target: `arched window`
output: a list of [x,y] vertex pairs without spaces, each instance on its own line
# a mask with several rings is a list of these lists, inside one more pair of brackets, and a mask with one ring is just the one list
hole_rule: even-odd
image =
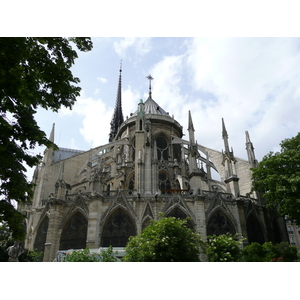
[[86,248],[86,244],[87,232],[88,222],[87,220],[82,213],[78,212],[77,211],[70,219],[65,226],[62,232],[61,237],[59,250],[76,249],[82,249]]
[[160,189],[162,194],[170,194],[171,192],[171,185],[170,180],[166,173],[162,172],[160,172],[159,175],[159,189]]
[[[46,240],[48,228],[49,222],[49,218],[47,217],[46,216],[39,226],[36,236],[33,248],[37,250],[37,252],[44,252]],[[43,255],[39,258],[41,262],[43,259]]]
[[168,144],[165,138],[161,136],[160,136],[156,139],[157,153],[158,160],[166,160],[168,161],[169,152],[168,149]]
[[228,217],[221,211],[216,211],[210,218],[208,222],[207,229],[207,235],[220,235],[228,233],[234,234],[236,233],[234,227]]
[[258,243],[263,244],[265,241],[262,228],[256,216],[252,213],[248,216],[246,223],[248,239],[249,244],[253,242],[257,242]]
[[126,212],[119,208],[112,214],[106,222],[103,228],[101,239],[101,247],[109,247],[110,245],[114,247],[125,247],[127,243],[130,236],[136,236],[136,230],[134,224],[132,220]]
[[[175,218],[183,220],[187,218],[187,215],[179,208],[177,207],[173,209],[167,216],[168,217],[175,217]],[[186,227],[191,229],[195,228],[194,227],[191,220],[188,220],[186,224]]]

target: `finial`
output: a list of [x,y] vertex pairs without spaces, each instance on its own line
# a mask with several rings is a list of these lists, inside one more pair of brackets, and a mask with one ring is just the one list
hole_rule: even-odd
[[122,70],[122,59],[120,62],[120,70],[119,70],[121,74]]
[[151,81],[154,79],[150,74],[146,77],[149,81],[149,95],[151,95]]

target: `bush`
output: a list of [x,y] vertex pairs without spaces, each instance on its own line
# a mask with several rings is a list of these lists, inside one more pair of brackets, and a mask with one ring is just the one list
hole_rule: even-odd
[[296,247],[290,245],[286,242],[282,242],[279,244],[272,244],[272,242],[266,242],[261,245],[257,243],[253,243],[245,247],[242,251],[243,260],[246,262],[293,262],[298,260],[298,251]]
[[74,251],[70,254],[71,253],[67,253],[67,255],[64,261],[67,262],[117,262],[118,260],[114,255],[113,249],[111,245],[106,251],[102,250],[100,254],[96,253],[90,253],[90,251],[88,248],[80,250]]
[[262,262],[266,261],[266,257],[267,253],[266,249],[260,244],[256,242],[254,242],[249,245],[245,246],[243,250],[242,251],[243,261],[248,262]]
[[227,233],[228,234],[208,236],[206,242],[203,242],[203,246],[202,246],[204,250],[207,255],[209,262],[235,262],[240,261],[241,255],[241,251],[240,246],[243,240],[241,239],[239,234],[234,235]]
[[193,262],[200,261],[200,236],[185,226],[188,221],[174,218],[175,217],[164,217],[157,221],[151,221],[149,226],[145,228],[140,235],[130,237],[125,249],[126,254],[123,258],[123,261],[132,262]]

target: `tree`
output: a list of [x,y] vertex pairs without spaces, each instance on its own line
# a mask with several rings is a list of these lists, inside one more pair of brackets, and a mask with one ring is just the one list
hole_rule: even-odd
[[140,235],[130,237],[125,249],[126,254],[123,258],[123,261],[132,262],[192,262],[199,261],[200,249],[200,236],[185,226],[188,220],[182,220],[171,217],[164,218],[164,217],[157,221],[151,221],[149,226],[145,228]]
[[253,173],[252,177],[253,181],[253,190],[257,191],[261,193],[267,207],[273,209],[283,216],[288,216],[290,220],[294,220],[300,226],[300,132],[298,135],[290,139],[286,139],[281,142],[281,151],[276,153],[271,152],[265,156],[255,169],[252,169]]
[[55,112],[63,106],[71,109],[76,99],[80,94],[79,79],[73,76],[70,69],[78,55],[71,45],[76,45],[80,51],[88,51],[92,49],[92,41],[88,38],[31,38],[22,37],[18,38],[0,38],[0,223],[6,223],[11,231],[13,239],[23,240],[25,236],[23,217],[15,208],[13,203],[25,203],[32,198],[32,184],[28,182],[25,174],[26,170],[25,164],[32,168],[41,161],[41,155],[33,155],[29,151],[37,145],[43,145],[47,147],[56,147],[53,143],[47,139],[46,135],[38,126],[34,116],[38,107],[51,110]]

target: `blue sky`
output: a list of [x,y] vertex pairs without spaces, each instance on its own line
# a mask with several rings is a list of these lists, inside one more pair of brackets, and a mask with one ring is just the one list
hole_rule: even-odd
[[[82,92],[72,110],[61,109],[58,114],[40,109],[36,116],[39,125],[48,135],[55,122],[55,141],[60,147],[87,150],[108,142],[109,126],[115,104],[120,64],[122,59],[122,101],[124,118],[137,109],[137,105],[140,99],[147,100],[148,84],[147,75],[151,74],[154,78],[152,85],[153,99],[183,125],[183,132],[187,134],[188,111],[191,110],[195,131],[195,136],[199,144],[218,150],[224,150],[221,127],[221,119],[224,118],[229,137],[229,142],[236,156],[247,159],[245,148],[245,131],[248,130],[255,149],[256,156],[259,161],[270,151],[279,151],[279,144],[283,139],[295,136],[300,130],[300,120],[299,116],[300,106],[300,38],[149,38],[93,38],[94,47],[92,51],[79,54],[72,71],[81,81]],[[35,149],[42,153],[44,149]]]

